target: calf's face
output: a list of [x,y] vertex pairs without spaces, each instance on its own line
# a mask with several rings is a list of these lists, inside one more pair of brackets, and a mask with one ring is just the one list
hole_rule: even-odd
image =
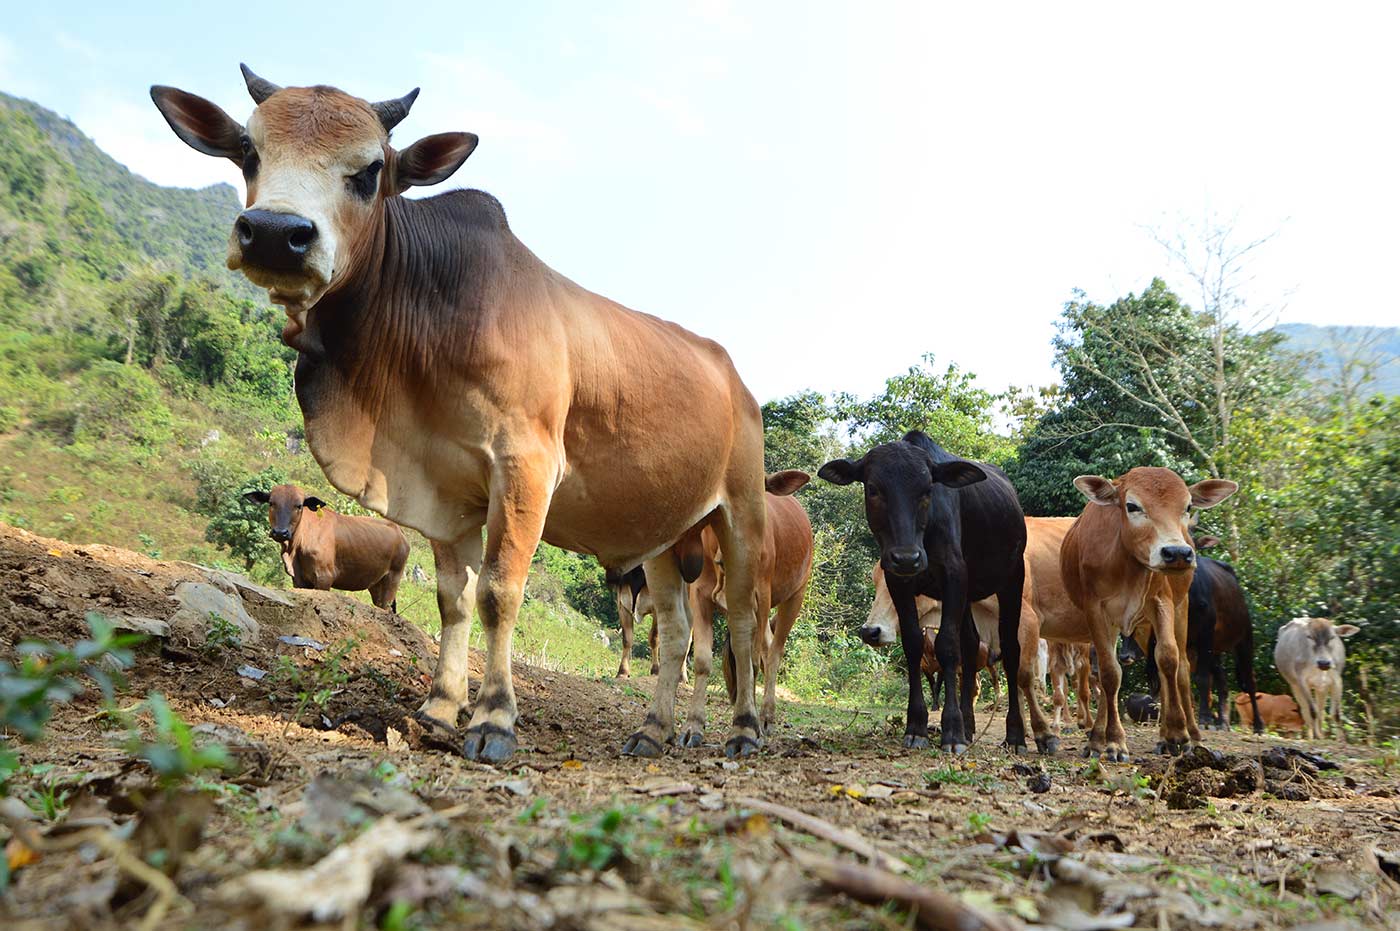
[[[875,595],[866,620],[858,633],[861,640],[872,647],[889,646],[897,641],[899,624],[898,616],[886,584],[882,567],[878,562],[871,571],[875,589]],[[939,601],[918,594],[914,600],[921,624],[927,627],[926,618],[940,609]]]
[[986,473],[974,463],[961,460],[937,464],[927,452],[911,443],[895,442],[875,447],[859,460],[839,459],[827,463],[818,472],[819,477],[840,486],[858,482],[864,484],[867,521],[881,551],[880,563],[885,571],[900,577],[915,577],[929,567],[924,537],[930,514],[936,485],[958,488],[986,479]]
[[1078,476],[1073,483],[1093,505],[1117,509],[1119,521],[1119,539],[1141,565],[1156,572],[1180,572],[1194,567],[1195,551],[1191,543],[1192,507],[1209,508],[1221,503],[1237,490],[1237,484],[1227,480],[1207,480],[1188,487],[1176,473],[1164,468],[1135,468],[1115,481],[1099,476]]
[[1306,675],[1315,669],[1321,672],[1329,672],[1343,665],[1345,657],[1345,647],[1341,640],[1357,633],[1360,628],[1349,624],[1336,625],[1330,619],[1320,618],[1295,619],[1294,624],[1303,621],[1306,625],[1306,637],[1300,640],[1302,655],[1295,657],[1295,667]]
[[313,496],[307,496],[298,486],[287,484],[275,486],[269,491],[251,491],[242,496],[248,501],[268,505],[269,537],[280,544],[289,543],[294,537],[300,524],[304,509],[315,511],[326,505],[322,500]]

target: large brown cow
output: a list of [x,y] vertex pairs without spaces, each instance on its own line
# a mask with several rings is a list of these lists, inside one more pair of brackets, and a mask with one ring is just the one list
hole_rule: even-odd
[[281,545],[284,566],[292,578],[294,587],[324,590],[368,591],[375,606],[396,610],[396,596],[409,552],[409,544],[401,528],[383,519],[342,514],[329,510],[321,499],[307,495],[299,486],[281,483],[267,491],[246,492],[245,499],[268,506],[270,537]]
[[476,135],[460,132],[436,134],[398,150],[388,138],[418,94],[374,104],[327,86],[280,88],[243,69],[256,108],[245,127],[207,100],[170,87],[152,87],[152,99],[177,135],[195,149],[239,164],[247,184],[247,207],[233,223],[227,260],[287,310],[283,341],[297,350],[296,385],[309,447],[331,483],[366,507],[424,534],[433,543],[443,630],[435,679],[419,715],[449,734],[468,703],[467,662],[472,605],[481,615],[487,642],[486,668],[465,736],[464,754],[474,760],[501,763],[515,752],[517,708],[511,673],[511,642],[531,558],[541,540],[595,557],[616,574],[643,563],[662,630],[662,670],[649,714],[622,752],[656,756],[674,731],[674,702],[687,637],[682,572],[699,571],[699,531],[713,526],[726,556],[730,632],[739,676],[728,754],[749,754],[762,746],[753,690],[754,584],[764,528],[762,419],[760,411],[723,348],[676,325],[595,295],[547,266],[513,235],[500,203],[484,192],[460,190],[420,200],[399,196],[410,187],[440,183],[456,171],[478,144]]
[[[770,733],[776,721],[776,683],[789,634],[801,610],[812,568],[814,534],[806,511],[793,495],[811,479],[807,473],[793,469],[772,474],[765,479],[766,529],[755,591],[757,625],[753,655],[765,678],[760,720],[765,733]],[[688,718],[680,739],[684,746],[701,746],[705,721],[705,697],[711,670],[714,610],[730,611],[726,590],[728,564],[716,535],[707,528],[703,535],[707,567],[692,588],[693,639],[695,647],[693,692]],[[725,648],[724,676],[732,698],[736,683],[733,651]]]
[[1195,552],[1191,544],[1189,509],[1215,507],[1239,487],[1229,480],[1206,480],[1189,487],[1176,473],[1164,468],[1138,467],[1114,481],[1098,476],[1078,476],[1073,483],[1090,501],[1066,535],[1060,551],[1063,580],[1070,599],[1086,617],[1100,667],[1101,697],[1085,754],[1127,761],[1126,735],[1119,716],[1118,697],[1122,676],[1115,648],[1118,635],[1130,636],[1139,624],[1149,624],[1157,639],[1156,658],[1162,685],[1159,751],[1177,752],[1201,738],[1192,710],[1188,664],[1182,661],[1187,637],[1188,595],[1194,570]]

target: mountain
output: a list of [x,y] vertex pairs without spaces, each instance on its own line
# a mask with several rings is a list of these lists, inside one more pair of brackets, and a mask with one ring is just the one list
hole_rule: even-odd
[[[30,219],[42,219],[23,208],[24,194],[37,194],[42,202],[45,186],[76,187],[103,209],[104,219],[80,211],[77,217],[66,216],[74,235],[114,240],[123,247],[107,257],[126,263],[148,261],[180,276],[208,278],[237,296],[263,303],[266,295],[240,274],[229,272],[224,265],[229,224],[241,206],[237,190],[225,183],[196,190],[159,186],[133,173],[104,152],[72,123],[36,103],[0,93],[0,172],[8,176],[9,190],[0,189],[0,216],[30,213]],[[15,231],[0,227],[0,243],[7,243]],[[85,224],[100,227],[94,231],[77,228]],[[116,275],[118,269],[108,269],[106,277]]]
[[[1361,396],[1400,394],[1400,327],[1348,326],[1321,326],[1306,324],[1279,324],[1274,329],[1285,337],[1284,349],[1313,354],[1319,363],[1311,376],[1313,381],[1335,386],[1359,387]],[[1368,373],[1370,377],[1358,386],[1357,381]]]

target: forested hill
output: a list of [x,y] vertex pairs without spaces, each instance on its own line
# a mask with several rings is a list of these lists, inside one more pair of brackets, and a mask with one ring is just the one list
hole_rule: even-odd
[[[25,175],[79,188],[101,205],[110,220],[113,237],[139,259],[152,260],[183,277],[195,275],[211,279],[241,297],[262,301],[263,295],[242,276],[229,272],[224,265],[230,219],[241,206],[237,191],[229,184],[217,184],[199,190],[163,187],[138,176],[106,154],[74,124],[38,104],[0,92],[0,162],[9,168],[17,158],[31,161],[33,169]],[[72,169],[54,172],[55,156]],[[14,196],[15,174],[7,171]],[[79,214],[74,220],[85,223],[88,218]]]
[[1307,324],[1280,324],[1274,329],[1285,336],[1287,349],[1315,354],[1321,368],[1317,378],[1333,384],[1353,383],[1362,397],[1400,394],[1400,327],[1344,326],[1319,326]]

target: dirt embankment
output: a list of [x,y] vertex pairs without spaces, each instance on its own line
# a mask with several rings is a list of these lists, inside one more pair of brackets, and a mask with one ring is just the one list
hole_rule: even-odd
[[[263,590],[226,574],[100,546],[75,546],[0,526],[0,649],[8,656],[24,638],[72,642],[85,634],[90,610],[149,634],[117,704],[129,708],[156,690],[205,738],[226,743],[242,768],[237,774],[204,776],[196,785],[213,804],[162,809],[92,690],[57,710],[44,742],[19,748],[24,765],[13,792],[41,811],[29,827],[50,846],[35,860],[11,839],[12,883],[0,901],[0,922],[36,927],[132,927],[162,907],[161,928],[260,928],[322,923],[333,927],[840,928],[907,927],[912,908],[920,926],[1108,928],[1275,928],[1330,920],[1328,927],[1400,927],[1400,760],[1374,748],[1306,744],[1238,732],[1206,735],[1209,748],[1174,761],[1152,755],[1153,729],[1131,730],[1132,764],[1100,765],[1079,759],[1080,734],[1067,734],[1058,758],[1015,758],[1000,749],[1000,712],[980,711],[981,738],[963,759],[901,749],[897,713],[783,704],[778,729],[760,756],[738,763],[723,759],[723,690],[712,693],[707,745],[649,761],[620,758],[616,750],[644,715],[655,679],[593,680],[516,665],[521,749],[506,770],[470,764],[447,748],[427,746],[411,715],[425,693],[435,647],[421,631],[391,614],[335,594]],[[174,873],[170,889],[140,881],[122,850]],[[80,829],[108,832],[117,840],[62,846],[64,832]]]

